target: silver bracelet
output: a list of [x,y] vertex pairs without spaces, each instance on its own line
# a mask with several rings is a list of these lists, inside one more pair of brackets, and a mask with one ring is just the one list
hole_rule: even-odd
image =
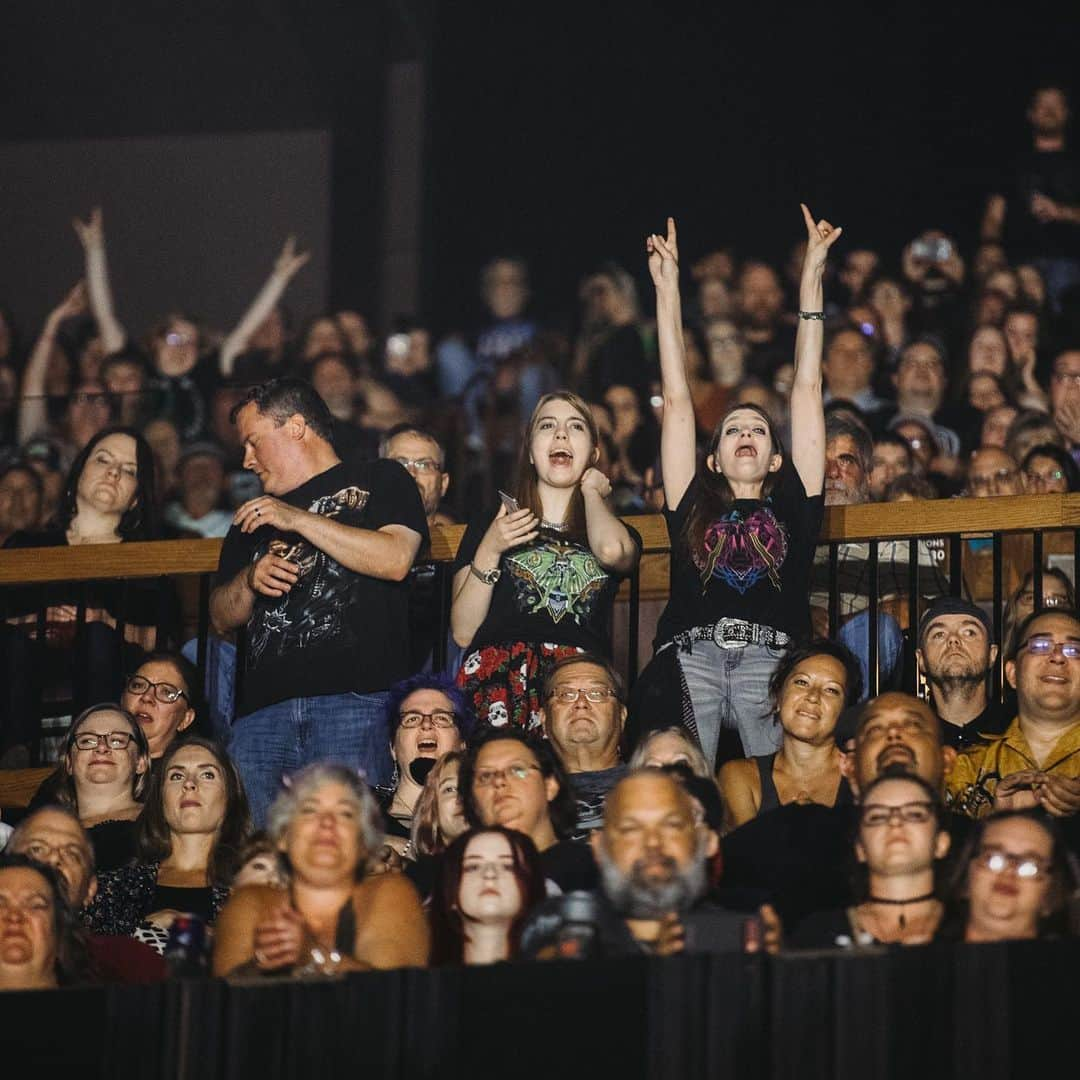
[[815,312],[799,310],[798,315],[799,318],[805,320],[817,320],[822,321],[825,319],[825,315],[824,311],[813,311]]

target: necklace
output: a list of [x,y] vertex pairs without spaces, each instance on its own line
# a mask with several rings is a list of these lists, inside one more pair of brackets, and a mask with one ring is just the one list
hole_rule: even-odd
[[568,528],[567,524],[561,522],[557,523],[542,519],[541,524],[541,528],[552,530],[558,532],[564,532]]
[[937,899],[935,893],[931,892],[920,896],[903,899],[884,898],[871,895],[867,897],[868,902],[901,907],[898,923],[899,928],[902,932],[906,927],[906,921],[903,906]]

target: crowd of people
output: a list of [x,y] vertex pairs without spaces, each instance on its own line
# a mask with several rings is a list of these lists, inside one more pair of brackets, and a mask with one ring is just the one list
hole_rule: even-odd
[[[1040,87],[1030,101],[1031,148],[987,201],[975,250],[929,228],[891,259],[802,205],[803,231],[784,270],[718,248],[683,270],[675,220],[644,243],[656,319],[645,320],[632,273],[609,263],[582,281],[580,331],[573,341],[532,313],[526,263],[499,257],[481,275],[490,321],[472,334],[437,335],[410,319],[378,341],[356,312],[319,315],[293,334],[282,297],[308,257],[288,240],[253,304],[224,335],[172,311],[140,343],[121,325],[110,288],[103,213],[74,222],[86,270],[24,357],[11,315],[0,309],[1,536],[9,549],[199,536],[224,538],[208,613],[213,632],[199,670],[188,599],[153,582],[9,588],[0,636],[6,676],[0,715],[0,766],[43,761],[41,727],[49,709],[71,714],[48,777],[0,854],[0,987],[167,978],[179,929],[205,928],[209,969],[222,976],[313,976],[379,968],[619,955],[1022,940],[1074,933],[1080,913],[1080,638],[1072,535],[963,541],[960,596],[944,540],[816,546],[827,505],[1075,491],[1080,483],[1080,166],[1068,143],[1068,102],[1059,87]],[[624,516],[662,511],[671,541],[671,584],[649,661],[628,696],[611,659],[617,592],[641,560],[642,538]],[[430,533],[468,516],[455,559],[445,640]],[[994,564],[1005,571],[1005,606],[995,611]]]

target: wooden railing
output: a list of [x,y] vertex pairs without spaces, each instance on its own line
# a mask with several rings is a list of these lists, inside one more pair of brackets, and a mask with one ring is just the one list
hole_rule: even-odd
[[[835,575],[840,544],[868,542],[871,573],[876,574],[876,541],[909,541],[910,586],[902,626],[914,611],[919,539],[944,538],[948,549],[948,590],[955,596],[966,592],[964,539],[976,535],[994,538],[982,562],[989,575],[986,596],[1000,641],[1005,572],[1017,558],[1015,549],[1006,558],[1003,539],[1010,534],[1032,534],[1022,557],[1035,572],[1034,593],[1040,598],[1045,534],[1068,529],[1065,542],[1073,581],[1078,580],[1076,561],[1080,547],[1075,541],[1080,525],[1080,495],[1044,495],[975,499],[955,499],[828,508],[819,541],[832,548],[828,627],[831,633],[839,627]],[[221,547],[221,540],[186,540],[0,551],[0,599],[5,585],[168,577],[182,579],[188,614],[186,631],[199,639],[199,664],[204,662],[209,629],[208,598]],[[654,615],[667,595],[669,575],[669,539],[662,515],[626,517],[643,537],[643,557],[637,574],[624,584],[620,598],[626,609],[626,621],[618,630],[624,637],[628,680],[632,685],[639,664],[639,615],[645,601]],[[449,568],[465,530],[461,525],[432,529],[430,558],[441,565],[444,598],[442,619],[449,623]],[[869,634],[869,666],[872,690],[877,690],[877,635]],[[880,600],[875,591],[869,594],[869,625],[876,626]],[[908,634],[907,670],[913,671],[914,634]],[[1000,687],[1000,662],[996,686]]]

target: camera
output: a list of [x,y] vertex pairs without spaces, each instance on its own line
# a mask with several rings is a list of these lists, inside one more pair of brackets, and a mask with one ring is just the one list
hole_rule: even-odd
[[911,248],[912,254],[919,258],[938,263],[946,261],[952,255],[952,244],[947,238],[919,238],[912,243]]

